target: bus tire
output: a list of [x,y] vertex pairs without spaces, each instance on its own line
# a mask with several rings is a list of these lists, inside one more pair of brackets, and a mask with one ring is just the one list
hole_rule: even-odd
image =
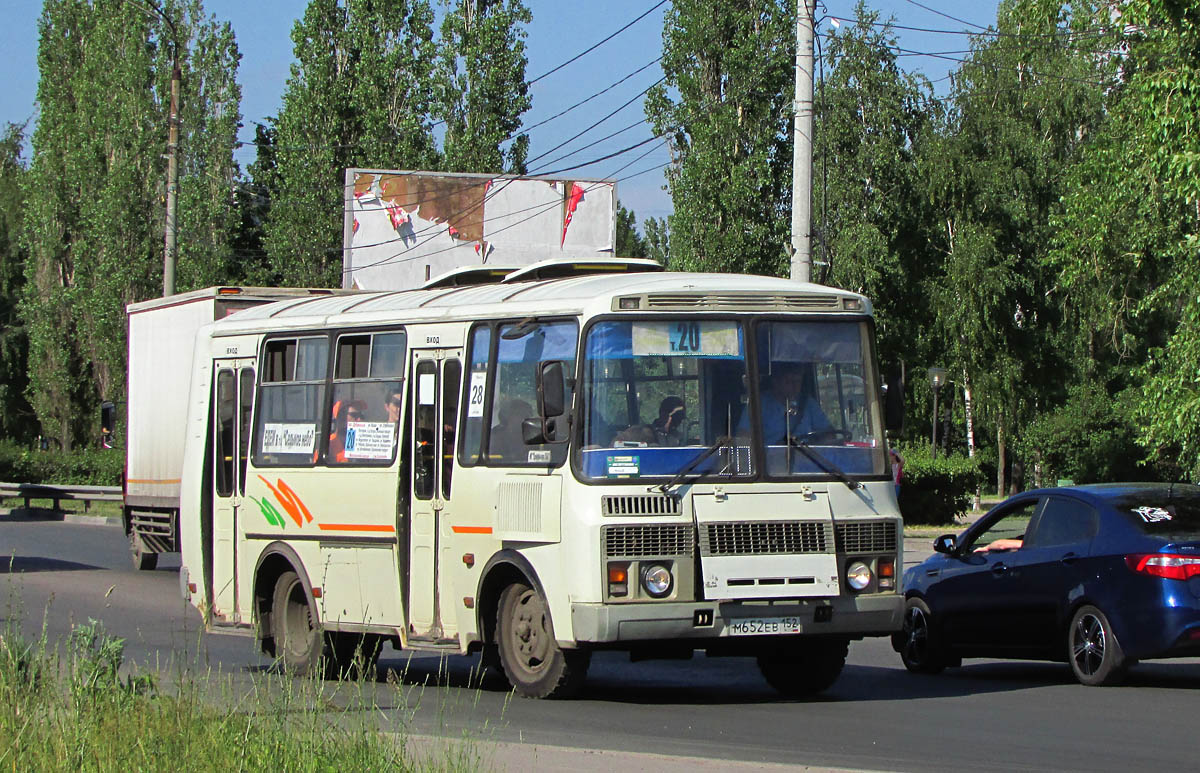
[[141,538],[132,528],[129,534],[129,539],[132,562],[135,570],[142,571],[148,571],[156,569],[158,557],[158,553],[147,550]]
[[848,651],[848,640],[844,638],[803,640],[793,652],[760,655],[757,660],[760,671],[768,683],[779,692],[789,697],[803,697],[817,694],[829,688],[836,681],[843,669]]
[[295,571],[287,570],[280,575],[275,585],[271,614],[272,637],[277,660],[286,672],[295,675],[318,674],[324,652],[324,637],[318,624],[316,614],[303,583]]
[[576,694],[584,683],[591,653],[581,650],[565,650],[557,645],[547,605],[540,593],[524,583],[517,582],[505,588],[499,599],[496,633],[500,661],[509,682],[520,696],[532,698],[565,698]]

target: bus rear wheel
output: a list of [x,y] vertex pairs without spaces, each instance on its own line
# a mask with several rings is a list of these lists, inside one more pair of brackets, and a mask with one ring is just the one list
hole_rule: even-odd
[[843,638],[803,640],[792,652],[760,655],[757,660],[759,668],[767,682],[782,694],[791,697],[811,696],[827,689],[836,681],[843,669],[848,651],[848,640]]
[[590,661],[590,652],[578,650],[565,650],[558,646],[546,602],[539,592],[522,583],[514,583],[505,588],[499,599],[496,633],[500,661],[509,682],[519,695],[532,698],[560,698],[573,696],[583,686]]
[[275,654],[281,665],[286,672],[296,675],[316,674],[321,664],[324,647],[324,638],[306,590],[297,573],[289,570],[280,575],[275,586],[271,614],[271,625]]
[[131,529],[129,533],[129,538],[131,555],[134,568],[139,571],[149,571],[156,569],[158,558],[158,553],[147,550],[141,538],[136,531]]

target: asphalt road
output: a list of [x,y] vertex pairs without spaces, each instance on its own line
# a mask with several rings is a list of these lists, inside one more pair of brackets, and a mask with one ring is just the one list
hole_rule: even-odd
[[[843,677],[822,697],[808,701],[785,700],[767,686],[751,659],[629,662],[623,655],[605,654],[594,657],[584,695],[568,702],[526,700],[468,685],[474,658],[418,656],[384,649],[378,681],[364,688],[379,710],[380,723],[412,734],[472,739],[484,747],[496,743],[627,751],[659,757],[626,757],[621,764],[601,754],[580,755],[576,770],[662,768],[657,762],[681,756],[709,761],[704,770],[767,763],[870,770],[1121,770],[1193,766],[1195,711],[1200,695],[1200,659],[1139,664],[1123,688],[1085,688],[1075,684],[1066,665],[976,660],[938,676],[908,675],[885,639],[853,643]],[[126,639],[126,662],[171,674],[183,669],[202,675],[217,673],[248,683],[251,675],[271,669],[246,637],[202,634],[198,613],[180,601],[175,557],[165,558],[156,572],[134,572],[119,528],[109,525],[0,517],[0,544],[5,552],[0,580],[6,618],[34,637],[44,628],[52,642],[62,639],[74,623],[98,618],[109,632]],[[930,540],[910,541],[914,560]],[[536,767],[559,767],[546,752]]]

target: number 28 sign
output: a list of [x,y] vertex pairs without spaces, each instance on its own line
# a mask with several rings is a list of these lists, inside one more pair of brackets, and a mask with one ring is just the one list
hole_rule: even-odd
[[724,321],[710,321],[690,320],[688,321],[638,322],[632,325],[632,353],[636,356],[736,356],[740,354],[739,341],[736,324]]

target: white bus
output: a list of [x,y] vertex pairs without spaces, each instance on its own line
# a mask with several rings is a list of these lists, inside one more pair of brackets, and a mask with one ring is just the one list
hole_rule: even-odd
[[192,369],[183,483],[181,586],[213,631],[238,631],[257,636],[264,651],[294,673],[345,667],[356,651],[371,660],[385,641],[401,649],[482,654],[482,663],[529,697],[566,696],[580,688],[594,650],[623,650],[635,657],[754,656],[768,682],[787,694],[814,693],[831,685],[842,669],[850,640],[898,631],[904,603],[898,587],[903,532],[887,461],[885,426],[898,420],[896,388],[885,411],[868,300],[850,292],[769,277],[655,272],[649,262],[610,260],[550,262],[512,271],[485,269],[436,280],[419,290],[298,298],[251,308],[206,326],[198,335]]

